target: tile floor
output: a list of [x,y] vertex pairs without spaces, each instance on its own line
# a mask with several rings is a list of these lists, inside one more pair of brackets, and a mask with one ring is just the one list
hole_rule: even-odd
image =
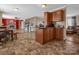
[[0,55],[78,55],[79,53],[79,36],[75,35],[67,35],[67,39],[62,41],[53,41],[48,43],[44,45],[41,45],[35,41],[35,33],[33,32],[30,33],[26,32],[22,32],[18,34],[18,39],[13,41],[10,41],[5,44],[1,46],[0,47]]

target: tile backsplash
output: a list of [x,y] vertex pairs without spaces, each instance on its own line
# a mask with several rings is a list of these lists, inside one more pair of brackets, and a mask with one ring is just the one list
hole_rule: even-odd
[[64,22],[55,22],[54,26],[55,24],[55,27],[64,27]]

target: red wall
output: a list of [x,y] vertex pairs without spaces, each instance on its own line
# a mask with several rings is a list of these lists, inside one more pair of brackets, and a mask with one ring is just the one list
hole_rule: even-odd
[[7,19],[2,19],[3,26],[7,26],[9,22],[9,20]]
[[13,20],[14,25],[15,23],[16,29],[20,29],[20,24],[21,26],[20,22],[22,21],[14,19],[3,18],[2,20],[3,26],[7,26],[9,24],[10,20]]
[[19,29],[20,27],[19,20],[16,20],[16,28]]

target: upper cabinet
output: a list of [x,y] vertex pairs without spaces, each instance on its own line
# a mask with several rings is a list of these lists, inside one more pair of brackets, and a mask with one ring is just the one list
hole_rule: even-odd
[[52,23],[51,14],[50,12],[45,12],[44,15],[44,21],[46,25],[50,25]]
[[46,26],[48,26],[52,24],[52,22],[63,21],[64,21],[65,17],[65,10],[61,9],[62,10],[58,10],[53,12],[45,12],[44,15],[44,21]]
[[64,19],[64,10],[60,10],[53,12],[53,21],[63,21]]

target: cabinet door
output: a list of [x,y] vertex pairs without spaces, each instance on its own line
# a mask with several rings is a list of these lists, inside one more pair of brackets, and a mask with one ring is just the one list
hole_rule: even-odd
[[63,40],[64,34],[64,33],[63,29],[56,29],[56,40]]
[[56,28],[53,28],[52,35],[54,37],[52,37],[54,41],[56,38]]
[[46,25],[50,25],[52,23],[51,14],[50,12],[45,12],[44,15],[44,21]]
[[55,33],[55,28],[49,28],[49,41],[55,40],[56,32]]
[[49,28],[49,37],[50,41],[53,40],[53,28]]
[[46,28],[44,30],[44,43],[48,42],[49,40],[49,30],[50,29]]
[[64,10],[57,10],[59,11],[55,11],[53,14],[54,18],[53,21],[63,21],[64,19]]
[[[60,29],[59,34],[59,40],[63,40],[64,38],[64,29]],[[61,32],[61,36],[60,34]]]
[[42,44],[43,44],[43,29],[36,29],[36,41]]
[[54,12],[51,12],[51,20],[53,23],[54,19]]

